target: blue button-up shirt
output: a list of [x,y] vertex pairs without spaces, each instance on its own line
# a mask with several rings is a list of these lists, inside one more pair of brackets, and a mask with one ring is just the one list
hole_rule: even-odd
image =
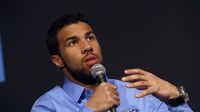
[[[95,112],[95,111],[84,105],[88,100],[93,93],[91,89],[85,88],[70,81],[66,79],[64,83],[63,87],[57,86],[51,90],[46,93],[38,99],[36,101],[33,106],[31,110],[31,112]],[[123,81],[113,79],[109,79],[108,82],[118,87],[118,91],[120,95],[120,104],[117,108],[117,112],[193,112],[190,107],[186,103],[175,107],[170,106],[163,102],[158,99],[152,95],[148,95],[144,97],[140,98],[136,98],[135,95],[142,91],[132,88],[126,88],[126,82],[121,82]]]

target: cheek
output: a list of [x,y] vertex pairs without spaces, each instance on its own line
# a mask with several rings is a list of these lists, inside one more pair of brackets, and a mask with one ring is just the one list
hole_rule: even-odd
[[65,50],[63,53],[63,57],[62,55],[64,61],[65,61],[66,64],[72,67],[76,67],[80,65],[81,61],[81,56],[79,51],[72,49],[67,49],[69,50]]
[[96,52],[100,59],[101,62],[102,60],[102,54],[101,49],[99,44],[97,42],[96,47]]

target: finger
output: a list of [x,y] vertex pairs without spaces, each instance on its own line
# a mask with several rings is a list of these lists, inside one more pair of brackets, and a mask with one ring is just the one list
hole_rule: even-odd
[[149,87],[144,87],[140,86],[142,87],[135,87],[139,90],[144,90],[148,88]]
[[148,74],[149,72],[143,70],[138,68],[134,69],[128,69],[123,72],[126,74]]
[[116,88],[116,87],[111,86],[107,86],[103,88],[105,89],[104,90],[107,92],[113,93],[115,95],[119,96],[119,94]]
[[117,86],[114,85],[109,83],[106,83],[109,87],[115,90],[117,90]]
[[119,92],[117,91],[113,91],[114,94],[119,97]]
[[119,101],[119,95],[115,93],[111,92],[107,92],[107,96],[108,94],[109,98],[114,99]]
[[137,94],[136,95],[137,98],[140,98],[150,94],[152,94],[152,90],[149,88],[147,89],[142,91],[141,93]]
[[107,88],[106,91],[110,92],[117,96],[119,96],[119,92],[117,90],[113,89],[111,89]]
[[116,106],[120,104],[120,99],[118,95],[116,97],[114,94],[113,99],[114,106],[115,104]]
[[120,99],[118,95],[112,95],[114,102],[117,103],[121,100]]
[[140,74],[135,74],[127,76],[121,78],[122,81],[135,81],[142,80],[146,80],[146,77],[144,75]]
[[120,104],[120,99],[115,99],[114,103],[113,101],[114,105],[115,106],[121,105]]
[[136,82],[127,84],[126,86],[129,88],[131,88],[136,87],[134,88],[141,87],[150,87],[150,84],[146,81],[138,81]]
[[108,102],[109,102],[113,105],[118,105],[120,101],[119,95],[112,92],[107,92],[108,98]]
[[111,90],[109,89],[117,90],[117,86],[114,85],[106,82],[103,82],[99,85],[102,86],[106,91],[106,89]]

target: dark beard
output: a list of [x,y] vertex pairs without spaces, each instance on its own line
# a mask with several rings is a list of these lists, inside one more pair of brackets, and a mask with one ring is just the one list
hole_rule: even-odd
[[65,66],[74,79],[84,84],[89,85],[96,85],[97,83],[96,79],[90,74],[90,71],[82,70],[84,69],[80,70],[75,70],[71,68],[65,64]]

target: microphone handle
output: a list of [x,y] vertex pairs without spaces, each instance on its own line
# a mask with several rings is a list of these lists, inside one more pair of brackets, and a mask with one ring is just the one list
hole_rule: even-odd
[[117,106],[113,106],[110,110],[110,112],[117,112],[116,107]]
[[[107,82],[107,80],[105,76],[105,74],[101,74],[97,75],[98,77],[97,76],[98,82],[99,84],[103,82]],[[112,106],[114,107],[111,107],[110,112],[118,112],[116,110],[116,106]]]
[[101,73],[96,76],[96,77],[98,84],[101,84],[103,82],[107,82],[107,80],[105,76],[105,74]]

